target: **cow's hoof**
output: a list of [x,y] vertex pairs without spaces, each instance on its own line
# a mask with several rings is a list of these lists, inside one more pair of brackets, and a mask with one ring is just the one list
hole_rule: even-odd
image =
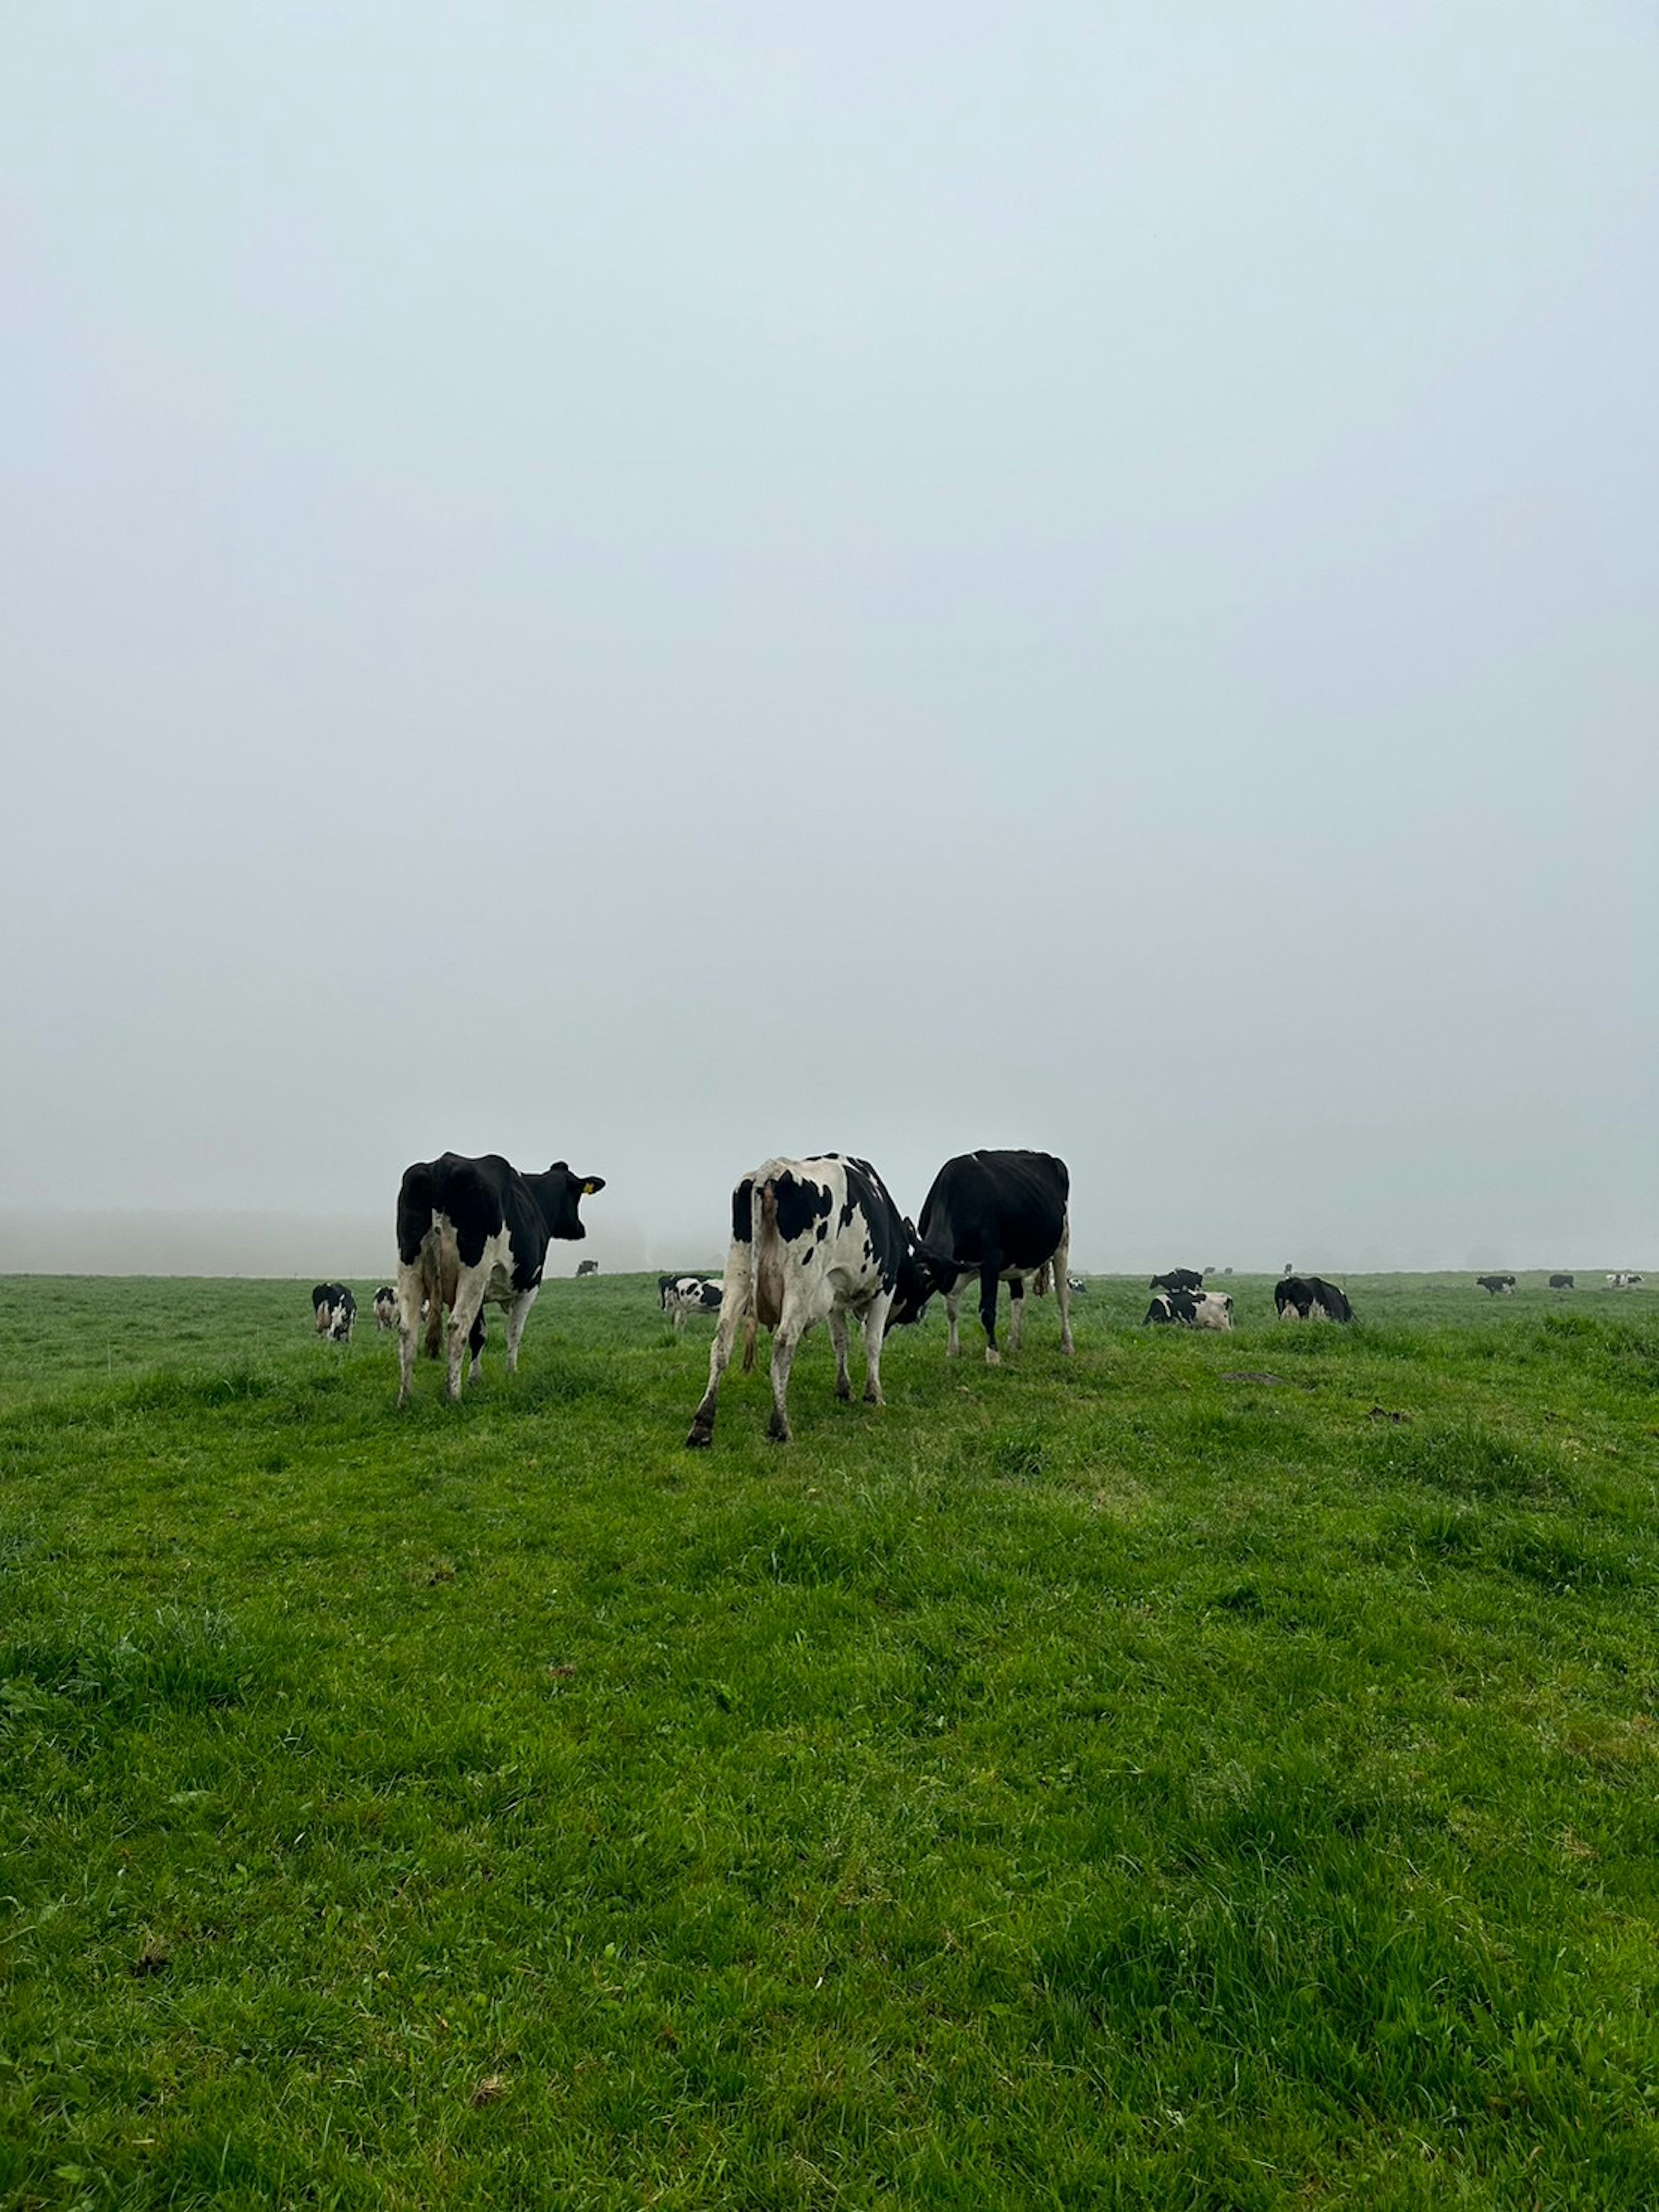
[[791,1431],[786,1420],[775,1412],[769,1425],[768,1432],[769,1439],[775,1443],[786,1444],[792,1441]]
[[879,1394],[866,1389],[863,1401],[865,1404],[879,1407],[884,1405],[884,1400]]
[[694,1424],[684,1440],[688,1449],[706,1449],[712,1446],[712,1428]]
[[1000,1354],[995,1349],[988,1349],[986,1355],[986,1364],[994,1367],[1001,1364]]

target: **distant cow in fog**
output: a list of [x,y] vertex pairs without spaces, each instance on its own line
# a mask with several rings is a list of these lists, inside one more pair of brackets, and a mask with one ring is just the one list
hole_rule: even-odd
[[349,1288],[337,1284],[324,1284],[315,1286],[311,1295],[317,1334],[336,1342],[350,1343],[356,1303]]
[[1513,1294],[1516,1285],[1516,1277],[1512,1274],[1489,1274],[1475,1279],[1476,1286],[1484,1288],[1491,1297]]
[[599,1265],[598,1261],[591,1259],[585,1259],[579,1263],[575,1271],[576,1279],[580,1279],[594,1275],[599,1272]]
[[377,1330],[385,1331],[395,1328],[397,1317],[396,1296],[394,1289],[389,1285],[380,1285],[375,1291],[373,1303],[373,1311]]
[[1625,1272],[1608,1273],[1606,1278],[1607,1287],[1622,1290],[1640,1285],[1644,1279],[1639,1273]]
[[1336,1285],[1320,1277],[1304,1278],[1292,1275],[1278,1283],[1273,1292],[1279,1319],[1296,1318],[1301,1320],[1323,1318],[1345,1324],[1353,1321],[1353,1310],[1345,1293]]
[[1549,1287],[1554,1290],[1574,1290],[1576,1286],[1574,1276],[1571,1273],[1554,1273],[1549,1277]]

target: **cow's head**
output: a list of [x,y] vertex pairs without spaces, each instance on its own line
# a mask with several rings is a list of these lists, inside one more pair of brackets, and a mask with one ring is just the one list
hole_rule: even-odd
[[908,1218],[902,1223],[906,1246],[899,1267],[888,1320],[889,1326],[915,1323],[921,1319],[933,1294],[948,1291],[963,1271],[951,1256],[923,1243]]
[[535,1195],[550,1237],[569,1241],[581,1241],[586,1233],[578,1212],[580,1198],[601,1191],[605,1186],[604,1177],[578,1175],[562,1161],[554,1163],[544,1175],[526,1179],[532,1183]]

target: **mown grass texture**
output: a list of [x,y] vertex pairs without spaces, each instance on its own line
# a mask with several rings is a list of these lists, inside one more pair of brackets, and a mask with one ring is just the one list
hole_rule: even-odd
[[790,1448],[764,1442],[765,1377],[728,1376],[711,1453],[682,1445],[707,1370],[708,1328],[673,1338],[643,1277],[550,1284],[509,1383],[495,1346],[459,1409],[422,1364],[412,1406],[395,1413],[395,1345],[362,1323],[349,1352],[315,1342],[303,1284],[0,1282],[9,1368],[0,1394],[0,2202],[26,2205],[1638,2205],[1659,2202],[1659,1765],[1654,1592],[1659,1331],[1643,1293],[1486,1298],[1462,1280],[1355,1279],[1356,1328],[1277,1325],[1265,1280],[1237,1279],[1232,1336],[1139,1329],[1145,1285],[1098,1280],[1074,1310],[1078,1357],[1059,1357],[1051,1304],[1034,1305],[1018,1363],[945,1362],[941,1316],[889,1341],[884,1410],[836,1405],[822,1332],[797,1360]]

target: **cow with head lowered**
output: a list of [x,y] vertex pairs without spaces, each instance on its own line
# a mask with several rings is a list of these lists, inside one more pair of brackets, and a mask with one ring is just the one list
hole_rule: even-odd
[[331,1342],[350,1343],[356,1312],[356,1299],[349,1286],[330,1283],[315,1285],[312,1293],[315,1328],[319,1335],[326,1337]]
[[795,1350],[802,1336],[818,1321],[827,1322],[836,1354],[837,1397],[850,1401],[848,1316],[855,1315],[863,1323],[866,1358],[866,1402],[881,1406],[880,1353],[888,1327],[920,1320],[941,1272],[899,1211],[877,1172],[866,1160],[834,1153],[799,1159],[773,1158],[738,1181],[732,1197],[732,1233],[707,1389],[694,1414],[687,1446],[705,1448],[712,1443],[720,1382],[745,1318],[773,1330],[771,1440],[791,1441],[786,1396]]
[[937,1175],[922,1207],[917,1231],[923,1246],[951,1262],[945,1289],[949,1357],[959,1353],[957,1314],[965,1287],[977,1277],[988,1364],[1000,1364],[995,1328],[999,1284],[1007,1282],[1011,1295],[1009,1347],[1019,1350],[1026,1279],[1041,1296],[1053,1279],[1060,1320],[1062,1352],[1074,1349],[1069,1319],[1069,1172],[1063,1160],[1039,1152],[982,1150],[948,1160]]
[[1327,1319],[1341,1323],[1352,1322],[1354,1317],[1352,1307],[1340,1287],[1322,1278],[1290,1275],[1275,1285],[1273,1293],[1279,1320]]
[[445,1309],[448,1308],[447,1389],[451,1400],[459,1400],[465,1356],[470,1349],[474,1376],[484,1340],[483,1304],[488,1300],[503,1305],[507,1314],[507,1372],[515,1372],[521,1331],[541,1285],[550,1242],[581,1239],[586,1233],[579,1214],[580,1199],[605,1188],[603,1177],[577,1175],[562,1160],[543,1173],[520,1173],[500,1155],[471,1158],[447,1152],[434,1161],[413,1164],[404,1174],[397,1206],[400,1406],[408,1397],[424,1301],[427,1355],[437,1357]]

